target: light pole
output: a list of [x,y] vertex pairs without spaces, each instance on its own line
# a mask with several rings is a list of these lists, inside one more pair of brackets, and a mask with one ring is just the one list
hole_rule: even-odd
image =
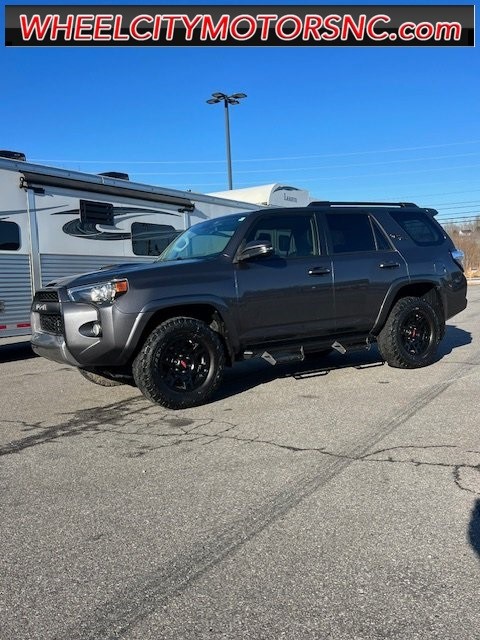
[[229,190],[233,190],[231,153],[230,136],[229,111],[229,105],[235,105],[240,104],[240,100],[247,97],[247,95],[243,93],[236,93],[231,95],[227,95],[223,93],[218,92],[212,94],[212,98],[206,101],[209,104],[215,104],[223,101],[224,105],[225,121],[226,147]]

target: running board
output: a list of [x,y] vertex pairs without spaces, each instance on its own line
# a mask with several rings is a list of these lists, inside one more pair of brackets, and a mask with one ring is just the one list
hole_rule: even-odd
[[[262,358],[273,366],[277,364],[283,363],[300,362],[305,360],[304,346],[298,346],[270,348],[261,348],[257,350],[248,349],[243,352],[243,359],[248,360],[256,358]],[[369,339],[358,342],[342,344],[335,340],[329,347],[343,355],[357,352],[368,351],[371,347],[371,343]],[[321,350],[328,349],[328,343]],[[306,345],[307,351],[310,352],[308,346]]]
[[261,358],[273,366],[277,364],[296,362],[304,361],[305,357],[303,346],[293,349],[274,349],[258,351],[254,351],[250,350],[244,351],[243,356],[245,360],[256,358]]

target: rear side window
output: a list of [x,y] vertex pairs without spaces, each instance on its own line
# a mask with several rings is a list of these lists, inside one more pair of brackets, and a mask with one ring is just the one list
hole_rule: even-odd
[[381,251],[385,251],[392,250],[392,247],[389,241],[383,232],[378,225],[375,220],[371,219],[372,226],[374,232],[377,249]]
[[346,213],[330,214],[326,213],[326,219],[329,230],[331,243],[331,249],[334,254],[343,253],[373,251],[377,249],[372,227],[368,214],[358,213]]
[[176,230],[170,225],[162,225],[147,223],[134,222],[131,227],[132,241],[132,250],[135,255],[154,256],[159,256],[174,239],[178,236],[180,232]]
[[0,221],[0,250],[7,251],[17,251],[20,247],[20,227],[16,223],[5,221]]
[[444,241],[444,237],[441,231],[425,212],[419,211],[410,212],[406,213],[399,211],[397,212],[389,212],[392,217],[402,228],[415,243],[420,246],[433,246],[442,244]]

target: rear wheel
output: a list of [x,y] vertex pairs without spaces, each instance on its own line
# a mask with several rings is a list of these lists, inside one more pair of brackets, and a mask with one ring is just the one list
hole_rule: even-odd
[[378,336],[378,344],[382,357],[390,366],[400,368],[417,368],[427,366],[433,363],[441,336],[441,322],[433,307],[424,300],[416,297],[406,297],[399,300],[392,309],[385,325]]
[[165,407],[175,409],[186,408],[206,403],[220,384],[225,364],[225,350],[219,335],[203,322],[193,318],[177,317],[168,320],[159,325],[148,337],[133,363],[133,376],[138,387],[148,399]]

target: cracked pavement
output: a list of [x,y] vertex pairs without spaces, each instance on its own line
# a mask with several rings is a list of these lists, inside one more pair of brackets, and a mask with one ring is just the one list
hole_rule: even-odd
[[303,638],[362,639],[473,638],[478,636],[480,537],[479,333],[480,287],[469,288],[469,308],[451,321],[436,364],[423,370],[401,372],[381,364],[376,351],[324,357],[274,368],[263,362],[242,363],[229,372],[218,396],[208,405],[175,413],[149,403],[133,387],[100,388],[87,382],[72,369],[31,356],[27,343],[1,345],[0,440],[1,533],[0,580],[0,638],[49,640],[182,638]]

